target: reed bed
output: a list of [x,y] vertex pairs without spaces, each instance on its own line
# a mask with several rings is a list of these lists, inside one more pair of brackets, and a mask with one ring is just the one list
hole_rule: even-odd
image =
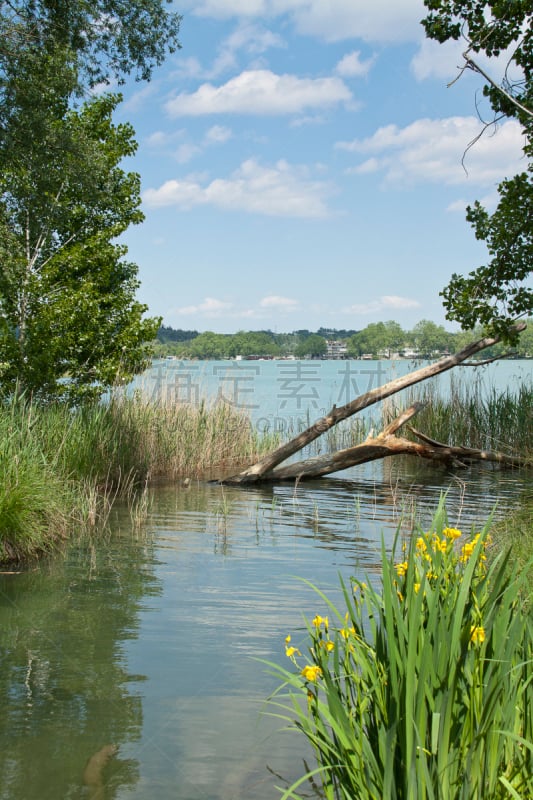
[[87,404],[73,411],[62,404],[39,406],[18,398],[0,407],[0,468],[3,476],[0,488],[0,561],[24,560],[52,549],[74,526],[82,524],[98,525],[107,519],[116,496],[127,497],[135,507],[138,493],[150,481],[200,477],[215,468],[222,470],[249,462],[276,443],[276,438],[257,435],[247,418],[227,404],[174,405],[150,402],[137,395],[131,398],[118,396],[106,404]]
[[431,382],[410,391],[406,406],[417,400],[427,403],[426,407],[416,415],[413,425],[425,434],[442,443],[461,445],[474,448],[496,450],[507,453],[516,453],[533,460],[533,382],[525,381],[515,389],[509,388],[503,392],[493,387],[486,387],[479,378],[469,382],[465,378],[451,375],[449,391],[443,392],[438,382]]
[[70,510],[75,501],[70,485],[44,454],[36,433],[33,416],[26,408],[13,406],[0,409],[0,473],[2,477],[0,483],[0,561],[19,561],[50,551],[67,535],[70,522]]

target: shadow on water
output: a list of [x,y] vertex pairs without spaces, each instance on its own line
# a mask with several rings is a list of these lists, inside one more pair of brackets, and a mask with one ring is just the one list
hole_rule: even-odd
[[153,488],[142,529],[132,529],[125,509],[115,508],[107,535],[74,543],[62,557],[20,575],[0,575],[0,800],[147,800],[271,800],[283,780],[292,781],[304,772],[303,760],[313,761],[301,737],[279,732],[284,723],[265,715],[265,700],[277,684],[259,658],[283,663],[285,635],[305,652],[306,631],[302,617],[327,612],[317,594],[298,578],[310,579],[336,601],[340,599],[339,576],[380,579],[382,535],[388,549],[400,524],[407,533],[415,513],[426,524],[442,491],[446,492],[450,524],[466,529],[483,523],[493,508],[503,515],[525,483],[520,473],[477,469],[456,474],[391,460],[312,483],[241,488],[201,483]]

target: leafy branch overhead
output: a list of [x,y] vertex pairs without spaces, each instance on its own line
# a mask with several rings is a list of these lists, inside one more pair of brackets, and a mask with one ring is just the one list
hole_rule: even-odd
[[[509,333],[509,323],[533,312],[533,291],[530,280],[533,258],[533,10],[530,2],[519,1],[502,3],[497,0],[424,0],[429,13],[423,21],[427,36],[440,42],[465,39],[465,67],[477,71],[487,80],[483,90],[495,114],[495,124],[503,117],[515,118],[522,127],[524,135],[524,171],[501,182],[498,188],[499,202],[492,215],[478,202],[467,209],[467,220],[471,223],[477,239],[486,242],[489,257],[486,264],[478,267],[466,276],[454,275],[442,293],[448,319],[458,321],[466,330],[481,323],[488,332],[496,334],[510,342],[516,342],[517,334]],[[482,56],[490,58],[504,58],[507,66],[503,80],[499,84],[478,63]]]

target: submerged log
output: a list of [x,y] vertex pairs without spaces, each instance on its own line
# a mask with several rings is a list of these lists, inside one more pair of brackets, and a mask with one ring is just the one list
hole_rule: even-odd
[[[468,460],[481,459],[516,465],[521,459],[509,459],[503,455],[462,447],[456,448],[430,441],[418,443],[393,435],[420,410],[421,404],[417,403],[390,424],[376,437],[370,438],[360,445],[280,467],[282,463],[343,420],[372,405],[391,396],[404,389],[449,370],[467,361],[471,356],[497,343],[500,337],[486,337],[468,345],[458,353],[444,358],[385,384],[362,395],[339,408],[334,405],[329,413],[290,441],[282,445],[237,475],[225,478],[222,482],[227,485],[234,485],[305,479],[319,477],[363,463],[392,455],[410,454],[438,461],[452,463],[460,459]],[[526,327],[525,323],[518,323],[514,329],[520,331]]]

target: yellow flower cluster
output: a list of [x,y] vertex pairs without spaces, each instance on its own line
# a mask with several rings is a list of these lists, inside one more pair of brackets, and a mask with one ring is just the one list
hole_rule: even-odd
[[[431,531],[417,538],[415,544],[415,554],[429,565],[434,563],[432,554],[454,554],[453,543],[463,535],[459,529],[451,527],[444,527],[441,535]],[[459,562],[465,564],[469,559],[475,550],[481,534],[477,533],[473,539],[462,546],[459,556]],[[408,569],[408,561],[404,560],[394,566],[398,577],[402,578],[406,576]],[[436,573],[430,569],[426,573],[426,578],[430,580],[436,577]],[[479,562],[483,563],[486,559],[483,551],[479,557]],[[484,542],[484,548],[490,543],[490,537],[487,536]]]
[[285,651],[287,657],[292,658],[297,655],[301,655],[299,649],[295,647],[290,644],[291,640],[291,636],[289,633],[285,639]]
[[473,644],[478,645],[482,644],[485,640],[485,629],[481,626],[471,626],[471,633],[470,640]]
[[301,675],[308,681],[312,682],[316,682],[322,674],[321,668],[317,665],[306,665],[301,671]]
[[[456,550],[454,544],[463,534],[458,528],[444,527],[441,532],[430,531],[420,536],[415,540],[411,558],[394,565],[397,578],[394,582],[398,598],[402,604],[409,595],[410,582],[406,577],[412,569],[412,589],[415,595],[420,594],[421,586],[425,584],[429,590],[438,587],[440,592],[446,592],[454,574],[463,567],[476,552],[476,567],[482,577],[485,573],[484,561],[486,561],[485,548],[492,542],[489,536],[484,536],[482,548],[479,544],[482,534],[478,533]],[[474,622],[470,628],[470,643],[477,648],[484,643],[486,634],[478,608]]]
[[[461,549],[460,561],[465,564],[472,555],[479,541],[481,534],[477,533],[471,541],[465,544]],[[483,543],[483,552],[480,553],[479,558],[480,563],[486,562],[486,556],[484,551],[491,541],[490,537],[487,537]]]
[[445,537],[452,540],[456,540],[462,536],[462,532],[458,529],[455,528],[445,527],[442,532]]
[[323,617],[319,615],[316,615],[313,620],[312,623],[315,628],[318,629],[323,625],[326,632],[328,631],[329,622],[328,617]]

